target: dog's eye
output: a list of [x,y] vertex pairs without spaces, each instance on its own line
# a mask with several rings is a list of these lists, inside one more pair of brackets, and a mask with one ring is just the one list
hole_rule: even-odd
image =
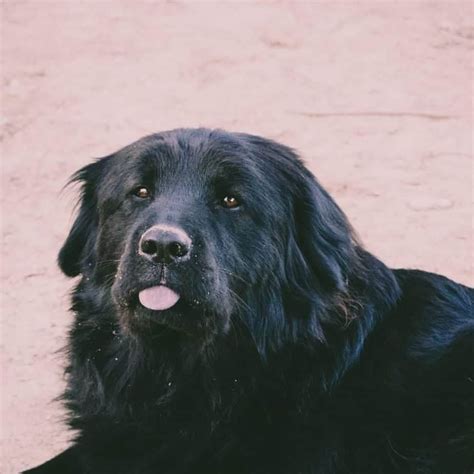
[[231,209],[232,208],[236,208],[240,206],[240,202],[239,201],[235,196],[229,195],[230,196],[225,196],[222,201],[222,205],[227,208]]
[[144,199],[149,198],[150,196],[150,192],[147,187],[141,186],[140,186],[135,189],[133,194],[138,197]]

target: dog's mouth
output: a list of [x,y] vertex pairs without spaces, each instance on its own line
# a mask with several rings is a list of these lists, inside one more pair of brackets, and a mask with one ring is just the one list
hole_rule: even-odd
[[127,333],[142,337],[146,340],[154,340],[153,338],[172,334],[168,331],[180,334],[184,337],[198,340],[204,343],[211,341],[216,335],[228,332],[230,315],[225,297],[219,300],[219,307],[212,299],[212,289],[198,288],[194,285],[190,285],[188,280],[181,281],[171,275],[164,281],[153,278],[140,281],[138,277],[131,279],[117,279],[112,291],[113,299],[116,306],[119,322]]
[[125,261],[118,270],[113,284],[111,288],[112,300],[115,306],[120,323],[132,333],[155,335],[161,335],[165,329],[171,329],[183,333],[208,339],[209,335],[226,330],[230,312],[229,308],[230,304],[224,292],[214,285],[213,274],[200,267],[198,273],[191,268],[147,266],[133,261]]
[[146,308],[153,311],[164,311],[174,306],[179,301],[180,297],[178,293],[167,286],[160,284],[161,285],[152,286],[139,291],[138,296],[138,300],[141,305]]

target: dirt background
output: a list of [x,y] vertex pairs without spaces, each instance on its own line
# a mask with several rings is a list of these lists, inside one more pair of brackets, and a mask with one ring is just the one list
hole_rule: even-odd
[[68,293],[73,283],[61,275],[54,262],[70,225],[75,193],[60,190],[71,173],[95,157],[104,155],[148,133],[183,126],[204,126],[251,132],[271,137],[298,148],[312,170],[343,207],[368,248],[391,266],[417,267],[444,274],[465,284],[473,284],[472,261],[472,56],[474,32],[470,2],[420,3],[398,1],[358,3],[194,3],[2,2],[2,277],[1,395],[2,473],[9,474],[45,460],[67,446],[69,435],[61,421],[65,413],[53,399],[63,390],[63,357],[55,352],[65,344],[65,335],[72,318],[68,311]]

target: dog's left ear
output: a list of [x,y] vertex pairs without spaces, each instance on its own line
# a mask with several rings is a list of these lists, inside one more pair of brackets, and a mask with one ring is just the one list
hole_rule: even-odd
[[[320,285],[330,290],[342,290],[346,288],[348,272],[354,262],[355,256],[356,239],[345,215],[292,149],[271,140],[249,135],[244,135],[254,154],[264,160],[272,166],[277,169],[282,183],[282,189],[287,190],[291,201],[293,223],[289,237],[287,261],[287,269],[290,279],[297,280],[314,276]],[[308,280],[305,285],[312,285]]]
[[295,192],[293,205],[294,221],[296,232],[296,243],[301,253],[301,257],[307,262],[320,283],[328,289],[342,290],[346,289],[348,274],[355,258],[355,238],[351,227],[345,215],[327,192],[308,170],[305,168],[295,174]]

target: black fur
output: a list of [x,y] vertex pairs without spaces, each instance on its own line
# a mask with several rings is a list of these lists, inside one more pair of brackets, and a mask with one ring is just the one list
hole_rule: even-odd
[[[80,170],[72,179],[83,184],[79,214],[59,256],[59,265],[67,276],[81,276],[73,295],[74,322],[69,339],[68,387],[64,397],[77,438],[69,450],[29,473],[168,474],[186,473],[227,474],[373,474],[469,474],[474,467],[474,345],[473,290],[434,274],[412,270],[391,270],[362,248],[341,211],[291,149],[261,137],[202,129],[185,129],[151,135]],[[161,312],[147,310],[137,302],[137,291],[156,283],[164,268],[144,261],[137,253],[138,240],[146,229],[160,222],[182,227],[194,239],[191,260],[166,267],[166,284],[182,295],[176,306]],[[220,203],[230,193],[242,202],[239,208],[225,209]],[[142,184],[151,190],[151,198],[138,199],[132,191]]]

